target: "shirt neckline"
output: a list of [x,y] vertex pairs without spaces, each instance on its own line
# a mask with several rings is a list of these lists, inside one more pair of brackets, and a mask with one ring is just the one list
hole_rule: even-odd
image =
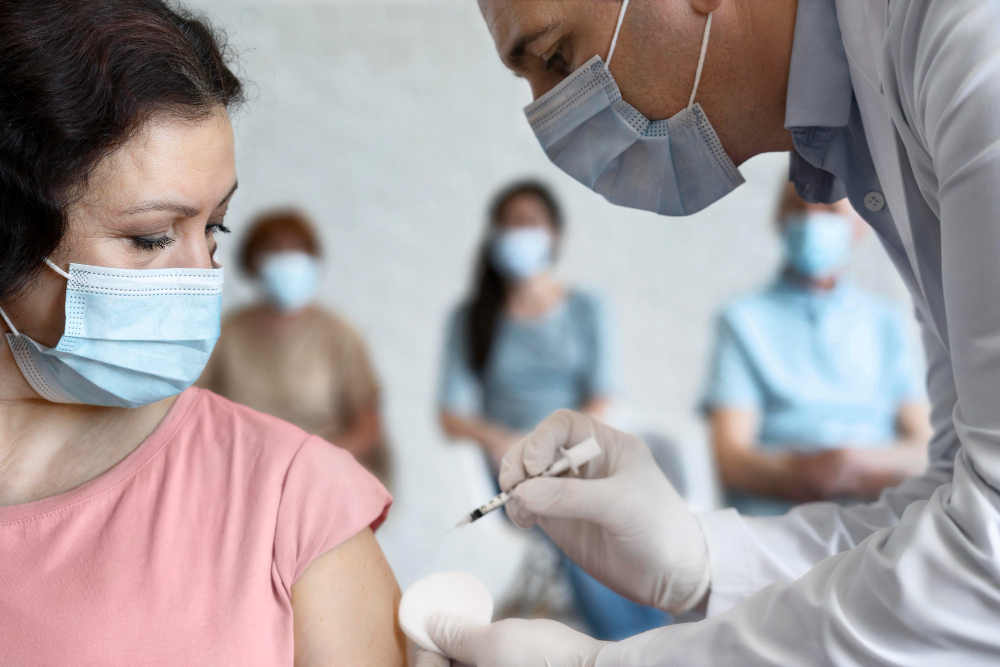
[[506,313],[502,313],[502,319],[504,323],[517,327],[523,327],[530,328],[546,324],[556,319],[567,311],[574,296],[574,292],[570,289],[567,289],[560,299],[555,303],[545,312],[533,317],[527,318],[519,318],[513,317]]
[[190,410],[201,390],[192,387],[182,392],[152,433],[134,450],[117,464],[101,475],[71,490],[37,500],[15,505],[0,507],[0,527],[15,523],[21,523],[64,511],[110,491],[130,478],[155,456],[171,438]]

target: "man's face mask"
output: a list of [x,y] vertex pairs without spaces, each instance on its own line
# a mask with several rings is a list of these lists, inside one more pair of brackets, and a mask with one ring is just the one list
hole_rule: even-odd
[[832,213],[815,212],[787,217],[781,229],[789,264],[802,276],[815,279],[830,277],[837,274],[849,261],[853,237],[852,223],[844,216]]
[[556,87],[525,108],[526,116],[541,145],[555,165],[614,204],[674,216],[690,215],[703,209],[726,195],[744,182],[741,174],[725,152],[701,107],[695,101],[711,31],[712,14],[707,20],[694,86],[687,108],[667,120],[652,122],[623,100],[609,69],[629,0],[624,0],[606,63],[596,55]]

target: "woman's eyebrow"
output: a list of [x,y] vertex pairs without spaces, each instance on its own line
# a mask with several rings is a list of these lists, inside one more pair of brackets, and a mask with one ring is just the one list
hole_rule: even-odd
[[508,68],[516,72],[522,71],[525,55],[528,47],[534,42],[546,36],[557,29],[561,24],[557,21],[553,21],[537,30],[522,36],[508,49],[502,58]]
[[185,217],[194,217],[198,215],[199,211],[196,207],[169,200],[152,200],[125,209],[123,213],[127,215],[132,215],[156,211],[165,211],[172,212]]
[[[196,217],[200,212],[198,208],[179,202],[167,200],[152,200],[127,208],[122,212],[127,215],[133,215],[155,211],[163,211],[172,212],[187,218]],[[237,181],[233,186],[228,193],[215,208],[221,207],[229,201],[239,186]]]
[[226,204],[232,197],[235,193],[239,186],[239,182],[235,182],[231,189],[225,197],[219,203],[216,208],[218,208]]

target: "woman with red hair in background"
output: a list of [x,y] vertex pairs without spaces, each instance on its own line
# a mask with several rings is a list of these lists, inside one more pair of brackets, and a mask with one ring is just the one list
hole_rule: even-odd
[[346,320],[313,302],[320,281],[322,253],[316,231],[304,214],[294,209],[265,211],[252,222],[240,254],[241,268],[255,280],[261,297],[257,303],[228,315],[223,321],[220,339],[199,384],[232,400],[290,422],[345,449],[386,484],[389,476],[389,455],[382,433],[379,409],[379,384],[362,338]]

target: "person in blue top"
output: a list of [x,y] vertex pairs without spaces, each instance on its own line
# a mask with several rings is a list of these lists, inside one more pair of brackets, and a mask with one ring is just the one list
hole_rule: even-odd
[[[548,188],[535,181],[515,183],[498,194],[491,208],[485,242],[480,252],[477,276],[471,298],[454,311],[447,335],[439,400],[441,425],[451,439],[471,439],[482,446],[495,480],[502,457],[513,444],[556,410],[570,408],[602,418],[618,390],[616,349],[608,312],[602,300],[593,293],[562,284],[551,271],[562,236],[563,222],[558,203]],[[604,587],[569,560],[564,558],[579,612],[596,636],[611,640],[630,636],[669,623],[669,616],[660,610],[638,605]]]
[[845,199],[833,204],[807,204],[789,183],[779,207],[779,223],[787,259],[779,278],[768,288],[732,303],[721,315],[704,404],[708,416],[717,464],[731,504],[746,515],[781,515],[797,502],[827,499],[874,499],[884,489],[924,470],[930,427],[921,385],[900,313],[881,299],[854,286],[842,275],[852,248],[866,228]]

